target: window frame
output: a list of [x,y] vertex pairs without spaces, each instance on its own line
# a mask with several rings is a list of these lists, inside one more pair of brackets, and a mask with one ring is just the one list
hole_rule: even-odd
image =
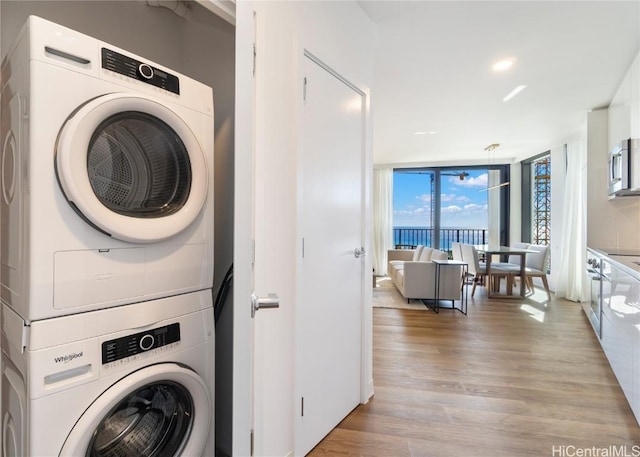
[[[400,167],[392,169],[394,173],[433,173],[434,179],[434,194],[435,200],[432,204],[432,210],[434,215],[433,226],[433,233],[440,233],[441,223],[441,173],[451,171],[478,170],[499,170],[500,183],[510,182],[510,170],[511,168],[509,164],[493,164],[489,165],[468,165],[437,167]],[[510,211],[510,197],[509,186],[503,186],[497,189],[500,193],[500,220],[499,237],[501,245],[509,245]],[[440,249],[440,237],[436,235],[432,241],[432,247],[435,249]]]
[[538,154],[522,161],[521,164],[521,206],[522,210],[521,219],[521,241],[531,243],[533,238],[533,164],[539,160],[547,156],[551,159],[551,150]]

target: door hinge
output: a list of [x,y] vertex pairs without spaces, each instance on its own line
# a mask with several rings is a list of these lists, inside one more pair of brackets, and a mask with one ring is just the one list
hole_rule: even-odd
[[23,328],[22,335],[21,348],[21,352],[23,353],[25,352],[28,345],[29,340],[29,336],[30,326],[29,326],[25,324]]
[[302,258],[306,257],[305,256],[305,240],[306,239],[302,238]]
[[252,239],[251,252],[251,262],[252,270],[255,266],[256,256],[256,244],[255,239]]
[[301,397],[301,417],[304,417],[304,397]]
[[252,428],[250,431],[250,456],[253,456],[254,454],[254,431]]
[[253,46],[253,57],[252,68],[253,74],[255,77],[256,71],[256,59],[257,53],[256,44],[254,41]]
[[307,91],[307,79],[305,76],[303,79],[303,100],[306,101]]
[[29,119],[29,103],[28,96],[24,95],[26,96],[19,96],[19,100],[21,113],[21,117],[24,119]]

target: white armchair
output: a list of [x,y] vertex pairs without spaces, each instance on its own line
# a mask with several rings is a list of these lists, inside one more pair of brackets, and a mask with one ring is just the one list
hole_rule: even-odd
[[[423,246],[419,246],[414,250],[388,250],[388,273],[397,289],[407,300],[414,299],[435,299],[435,270],[436,266],[431,260],[448,258],[448,253]],[[460,283],[461,271],[456,268],[448,268],[440,270],[439,299],[444,300],[460,300]]]

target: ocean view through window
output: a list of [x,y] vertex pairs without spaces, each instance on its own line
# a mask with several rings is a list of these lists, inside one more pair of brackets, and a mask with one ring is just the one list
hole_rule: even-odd
[[450,251],[452,242],[472,244],[486,244],[488,240],[488,192],[478,192],[487,188],[488,182],[488,170],[484,168],[443,168],[439,169],[400,169],[394,171],[393,197],[394,231],[394,244],[398,247],[412,247],[420,244]]

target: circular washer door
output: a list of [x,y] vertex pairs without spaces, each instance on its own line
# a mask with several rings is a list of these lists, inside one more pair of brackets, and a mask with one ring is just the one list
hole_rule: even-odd
[[211,399],[204,381],[195,372],[174,363],[165,363],[147,367],[133,373],[120,380],[100,395],[82,415],[65,441],[60,456],[79,457],[148,457],[199,456],[203,454],[209,436],[212,419]]
[[167,239],[188,227],[200,213],[207,195],[207,163],[199,143],[188,125],[172,110],[150,97],[123,93],[116,93],[98,97],[87,102],[72,113],[63,126],[57,140],[55,166],[58,180],[67,199],[85,220],[106,234],[125,241],[141,243],[150,243]]

